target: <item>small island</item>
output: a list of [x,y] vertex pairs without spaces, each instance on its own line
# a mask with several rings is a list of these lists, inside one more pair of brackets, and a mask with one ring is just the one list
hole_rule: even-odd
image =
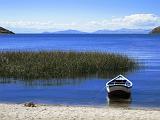
[[154,34],[160,34],[160,26],[155,28],[149,33]]
[[0,27],[0,34],[15,34],[13,32],[2,27]]

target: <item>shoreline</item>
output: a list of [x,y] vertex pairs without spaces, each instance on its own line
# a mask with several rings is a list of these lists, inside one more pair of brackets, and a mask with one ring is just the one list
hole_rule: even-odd
[[94,120],[92,119],[99,120],[128,120],[126,119],[135,120],[158,120],[160,117],[160,113],[159,115],[160,109],[144,108],[125,108],[107,107],[87,106],[74,106],[54,105],[44,105],[38,104],[37,107],[24,107],[24,105],[22,104],[10,104],[0,103],[0,116],[1,120],[26,120],[72,120]]

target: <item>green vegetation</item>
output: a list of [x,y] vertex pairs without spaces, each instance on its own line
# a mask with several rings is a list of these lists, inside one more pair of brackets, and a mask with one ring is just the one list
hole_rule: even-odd
[[118,72],[120,73],[135,69],[138,65],[134,60],[130,59],[126,56],[124,55],[112,54],[108,53],[88,52],[59,52],[61,51],[46,52],[40,51],[42,52],[0,52],[0,77],[9,78],[33,79],[39,79],[60,78],[68,78],[76,76],[95,74],[110,73]]
[[151,34],[160,34],[160,26],[155,28],[151,31]]
[[0,27],[0,34],[15,34],[13,32],[6,29],[2,27]]

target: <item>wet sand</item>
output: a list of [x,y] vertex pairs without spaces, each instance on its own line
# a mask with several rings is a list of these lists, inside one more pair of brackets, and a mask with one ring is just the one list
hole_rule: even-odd
[[0,120],[159,120],[160,118],[160,110],[158,109],[149,109],[131,108],[133,109],[125,108],[121,108],[101,107],[97,107],[79,106],[53,106],[41,105],[37,105],[37,107],[32,107],[34,108],[28,107],[24,107],[24,105],[22,104],[0,104]]

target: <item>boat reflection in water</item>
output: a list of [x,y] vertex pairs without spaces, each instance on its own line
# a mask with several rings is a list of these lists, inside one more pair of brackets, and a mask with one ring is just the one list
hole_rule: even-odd
[[109,98],[107,95],[107,102],[109,107],[128,107],[126,108],[130,107],[130,106],[132,102],[132,98],[131,97],[126,99],[122,98]]

